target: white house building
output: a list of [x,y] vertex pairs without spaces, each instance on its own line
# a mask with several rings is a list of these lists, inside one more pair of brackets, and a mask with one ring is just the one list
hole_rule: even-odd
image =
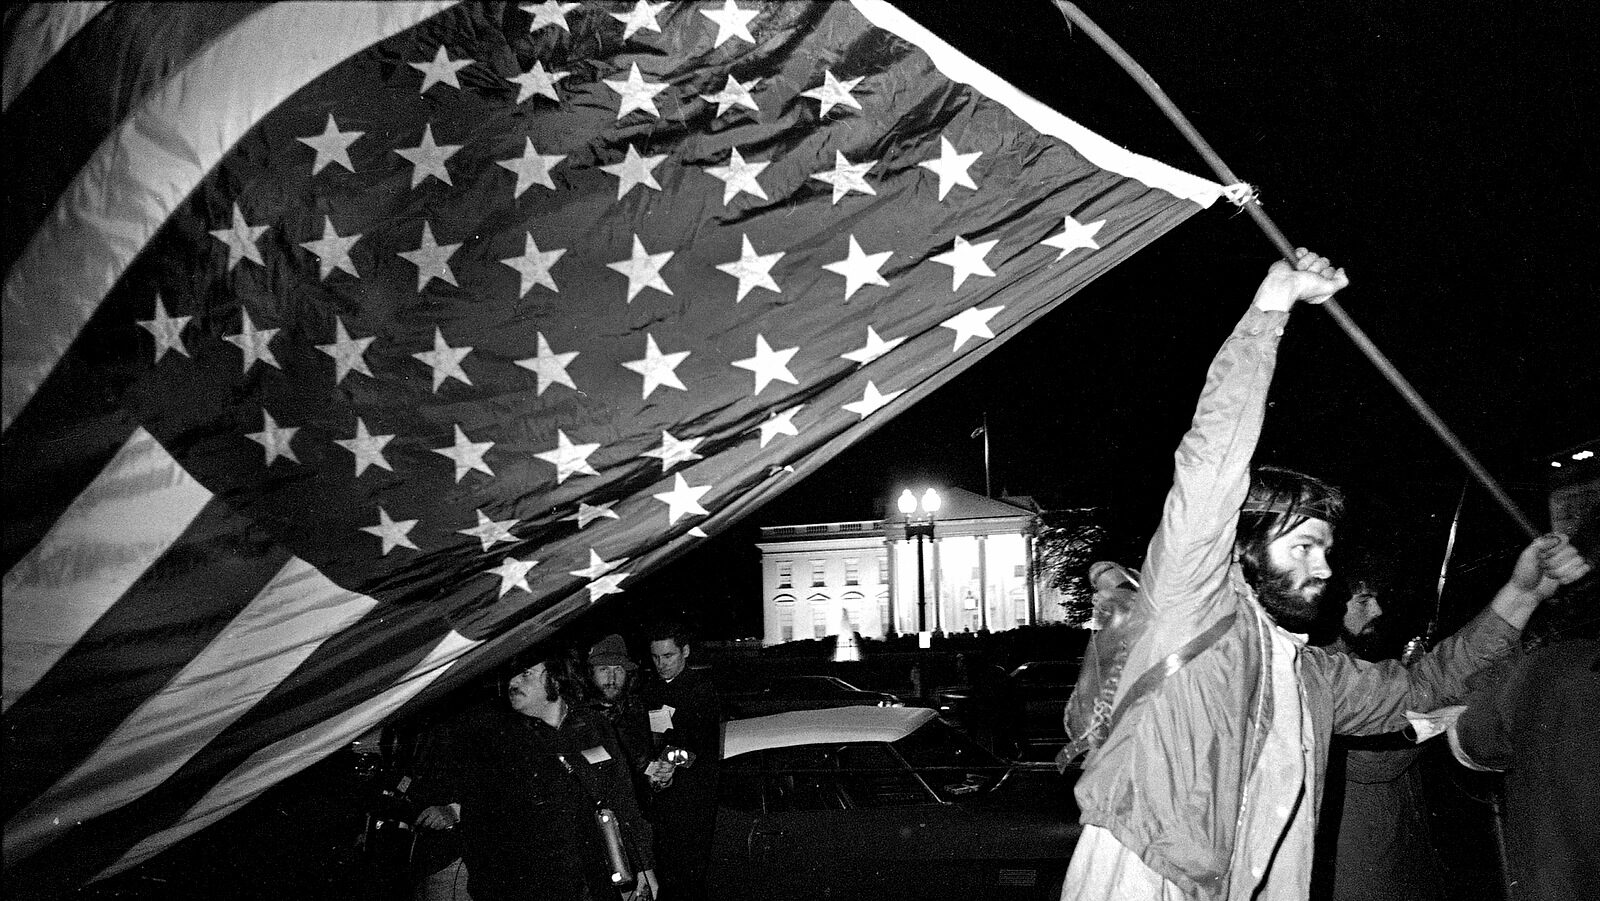
[[1022,625],[1063,620],[1055,590],[1041,583],[1034,572],[1032,538],[1040,511],[1026,498],[991,499],[953,487],[942,492],[936,512],[887,513],[884,519],[762,527],[760,535],[765,644],[836,635],[850,628],[864,636],[880,638],[892,632],[1006,630]]

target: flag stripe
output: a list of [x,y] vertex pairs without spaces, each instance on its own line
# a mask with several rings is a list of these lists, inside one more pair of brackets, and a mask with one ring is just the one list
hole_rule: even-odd
[[347,57],[452,5],[446,2],[393,4],[291,3],[267,7],[215,41],[150,96],[93,154],[6,275],[3,303],[4,394],[0,399],[0,427],[8,427],[63,355],[94,310],[159,227],[243,135],[279,103]]
[[86,761],[6,824],[5,854],[26,857],[66,828],[59,824],[83,821],[117,808],[160,784],[299,666],[326,639],[357,621],[375,606],[373,599],[338,588],[297,557],[286,562],[271,583],[202,651],[179,674],[116,729]]
[[350,710],[259,751],[220,782],[173,827],[146,838],[99,875],[108,877],[146,860],[169,845],[191,835],[243,805],[276,782],[318,760],[385,720],[388,716],[449,671],[454,661],[480,643],[452,631],[420,662],[406,673],[393,688]]
[[[327,635],[306,635],[316,647],[287,675],[259,691],[249,711],[230,722],[159,784],[130,802],[74,829],[42,836],[49,844],[42,848],[34,841],[18,849],[32,851],[32,856],[5,855],[29,879],[87,880],[157,829],[173,826],[222,778],[263,747],[317,727],[317,723],[358,707],[419,668],[453,631],[433,607],[416,603],[402,607],[373,604],[359,620]],[[300,626],[317,623],[317,603],[338,607],[352,596],[312,569],[296,562],[292,578],[277,589],[295,596],[289,602],[303,608]],[[8,843],[13,824],[7,823]]]
[[215,500],[199,514],[180,537],[42,678],[6,714],[6,748],[11,765],[3,791],[3,814],[8,820],[36,794],[49,788],[111,735],[121,722],[157,694],[224,630],[287,561],[289,554],[248,519]]
[[953,80],[968,84],[1004,105],[1039,132],[1063,139],[1088,160],[1101,168],[1124,175],[1207,208],[1221,195],[1222,186],[1155,160],[1132,152],[1100,136],[1021,91],[949,44],[884,0],[851,0],[857,10],[872,23],[916,45],[926,53],[942,73]]
[[[6,111],[62,46],[66,44],[109,4],[105,2],[33,3],[19,9],[8,10],[6,28],[9,38],[0,57],[4,75],[0,79],[0,112]],[[15,40],[26,35],[28,40]],[[15,136],[8,132],[8,139]]]
[[[258,3],[206,4],[202,16],[188,3],[114,3],[63,44],[37,48],[52,55],[36,62],[43,67],[0,118],[0,132],[8,137],[0,148],[0,177],[10,192],[11,220],[0,237],[0,272],[8,269],[71,180],[99,146],[149,94],[161,86],[169,73],[180,70],[190,56],[264,4]],[[96,52],[118,35],[126,36],[128,50],[108,57]]]
[[[4,658],[4,707],[6,711],[91,630],[104,614],[142,578],[149,567],[179,539],[212,497],[210,492],[193,480],[149,433],[139,428],[105,469],[32,550],[5,574],[3,602]],[[152,508],[164,511],[158,519],[148,516]]]
[[[378,606],[360,623],[326,641],[296,671],[280,681],[243,716],[231,724],[155,788],[119,808],[52,837],[54,841],[26,858],[6,856],[13,883],[63,888],[91,878],[153,834],[178,825],[226,775],[238,769],[261,749],[309,732],[308,739],[320,735],[319,723],[344,715],[407,678],[408,673],[423,672],[438,652],[464,649],[448,627],[435,628],[426,643],[419,644],[425,623],[439,624],[437,614],[418,605],[399,609]],[[279,757],[277,778],[316,761]],[[394,700],[398,707],[412,692]]]

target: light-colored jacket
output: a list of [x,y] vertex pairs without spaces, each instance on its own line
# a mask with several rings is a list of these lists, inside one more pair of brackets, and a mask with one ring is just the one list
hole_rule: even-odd
[[[1258,834],[1238,835],[1247,787],[1273,720],[1270,623],[1233,560],[1234,539],[1286,314],[1249,309],[1213,360],[1191,427],[1177,451],[1175,479],[1143,568],[1139,601],[1152,621],[1130,652],[1121,689],[1229,613],[1237,614],[1231,627],[1210,647],[1125,711],[1103,745],[1088,755],[1075,791],[1084,823],[1102,826],[1155,871],[1188,894],[1202,899],[1249,898],[1260,877],[1229,871],[1239,841],[1276,843],[1288,822],[1260,816]],[[1311,646],[1301,651],[1299,671],[1314,733],[1316,767],[1308,789],[1315,814],[1320,805],[1330,733],[1371,734],[1401,728],[1405,709],[1432,710],[1462,695],[1465,677],[1510,651],[1518,631],[1488,610],[1409,670],[1394,661],[1373,664]],[[1292,798],[1299,785],[1271,783],[1269,791]]]

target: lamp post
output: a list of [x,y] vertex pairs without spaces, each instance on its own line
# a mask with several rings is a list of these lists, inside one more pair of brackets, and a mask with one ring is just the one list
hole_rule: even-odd
[[898,498],[897,507],[905,518],[905,530],[908,538],[915,537],[917,544],[918,632],[927,632],[927,604],[923,542],[925,538],[931,540],[934,536],[934,517],[943,502],[936,490],[928,487],[919,498],[911,489],[905,489]]

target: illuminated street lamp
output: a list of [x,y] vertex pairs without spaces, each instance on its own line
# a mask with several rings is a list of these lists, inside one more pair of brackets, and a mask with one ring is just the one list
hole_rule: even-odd
[[927,605],[923,543],[924,538],[931,540],[934,536],[934,517],[943,502],[936,490],[930,487],[926,489],[919,500],[911,489],[905,489],[898,498],[897,507],[905,518],[906,536],[917,540],[918,632],[927,632]]

